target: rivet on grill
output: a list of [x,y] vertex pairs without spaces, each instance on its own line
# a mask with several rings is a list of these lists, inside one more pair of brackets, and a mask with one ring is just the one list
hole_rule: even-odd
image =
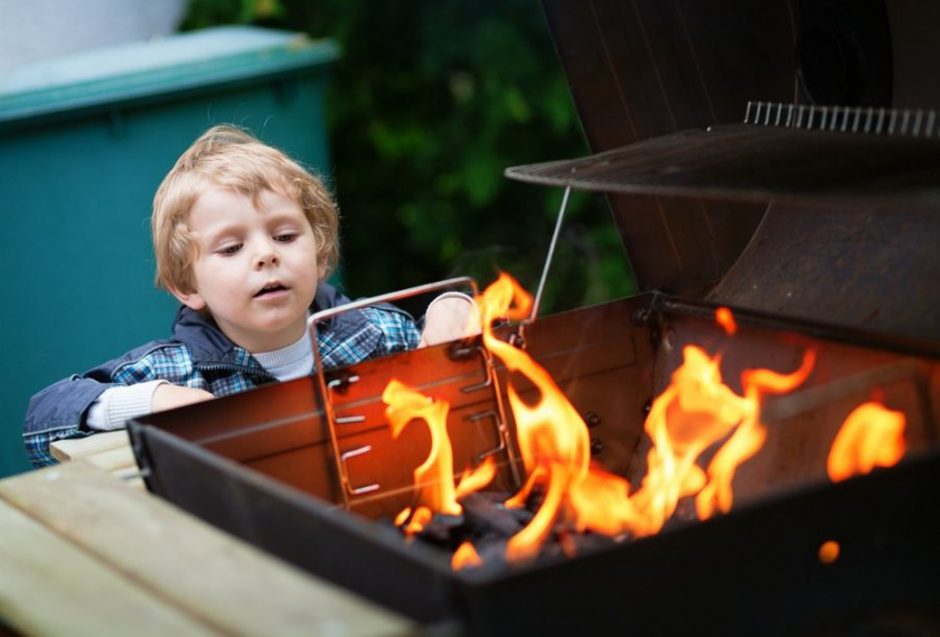
[[642,410],[644,417],[650,413],[652,401],[649,399],[644,402]]
[[342,394],[346,392],[351,385],[359,381],[360,377],[357,375],[352,375],[341,372],[339,376],[328,381],[327,386],[330,391],[336,392]]
[[447,355],[450,360],[459,361],[468,359],[476,355],[480,349],[480,347],[475,341],[468,345],[468,341],[455,341],[446,350]]
[[601,424],[602,420],[598,414],[592,411],[585,414],[585,422],[589,428],[595,427]]
[[603,441],[598,438],[592,438],[590,442],[590,449],[591,455],[597,455],[601,453],[604,449],[604,445]]
[[651,316],[651,311],[647,308],[642,308],[635,311],[632,317],[633,323],[637,326],[644,326],[648,324],[650,320]]
[[672,351],[674,347],[674,341],[676,337],[676,332],[674,328],[669,326],[663,330],[663,334],[661,336],[662,342],[662,346],[668,351]]

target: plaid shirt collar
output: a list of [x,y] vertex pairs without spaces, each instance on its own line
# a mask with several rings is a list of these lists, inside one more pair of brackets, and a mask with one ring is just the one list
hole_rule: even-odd
[[[248,351],[232,342],[220,329],[208,313],[196,311],[182,304],[177,313],[173,327],[174,339],[190,348],[194,366],[206,368],[220,365],[238,367],[249,373],[268,375],[262,366]],[[327,367],[337,366],[357,362],[366,356],[380,335],[373,334],[367,316],[360,310],[353,310],[334,317],[318,326],[318,340],[321,357]],[[335,307],[351,301],[327,283],[320,283],[310,310],[314,312]],[[398,308],[388,306],[392,311],[401,312]],[[357,351],[345,351],[350,348]]]

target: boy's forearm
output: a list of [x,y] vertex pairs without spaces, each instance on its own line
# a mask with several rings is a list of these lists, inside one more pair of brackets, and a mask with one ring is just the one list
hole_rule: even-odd
[[168,383],[164,380],[154,380],[126,386],[109,386],[89,408],[84,422],[89,428],[101,431],[115,430],[124,427],[127,421],[135,417],[153,412],[153,401],[154,393],[160,385]]
[[75,376],[58,382],[44,389],[31,398],[27,412],[24,427],[25,433],[33,433],[41,431],[66,429],[80,426],[84,415],[88,409],[110,385],[85,378]]
[[42,390],[31,398],[24,423],[24,441],[31,461],[35,467],[44,466],[55,462],[48,449],[48,444],[54,440],[81,435],[83,418],[87,410],[110,385],[85,378],[74,376],[58,382]]

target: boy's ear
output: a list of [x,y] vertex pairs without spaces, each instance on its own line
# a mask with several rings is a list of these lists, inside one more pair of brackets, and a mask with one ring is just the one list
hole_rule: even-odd
[[206,304],[202,296],[197,291],[187,292],[183,292],[175,288],[170,289],[170,291],[180,302],[194,310],[200,311],[206,307]]

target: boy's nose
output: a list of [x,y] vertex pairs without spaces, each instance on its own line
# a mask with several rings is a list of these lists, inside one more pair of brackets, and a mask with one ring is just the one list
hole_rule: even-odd
[[256,261],[256,268],[260,269],[266,266],[273,265],[278,265],[279,259],[276,250],[272,247],[267,246],[257,254]]

